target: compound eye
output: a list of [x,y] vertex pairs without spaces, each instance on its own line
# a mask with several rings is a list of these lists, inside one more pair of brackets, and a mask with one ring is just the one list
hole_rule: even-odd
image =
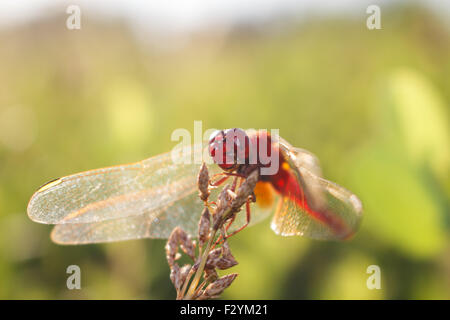
[[222,131],[217,130],[210,135],[209,146],[209,152],[210,156],[214,158],[218,150],[220,152],[221,147],[222,148],[224,137],[224,132]]
[[233,152],[234,159],[235,163],[242,164],[246,163],[249,156],[249,144],[250,142],[248,137],[244,130],[237,128],[229,129],[225,132],[227,143],[232,143],[232,150],[229,150],[230,153]]
[[224,145],[225,135],[223,131],[216,131],[210,136],[209,147],[209,153],[210,155],[213,159],[215,163],[220,165],[223,161],[224,156],[226,151]]
[[209,143],[211,143],[216,140],[216,139],[218,136],[222,136],[222,140],[224,138],[224,134],[223,130],[218,130],[214,131],[210,136],[209,139]]
[[230,171],[236,168],[240,164],[246,164],[249,156],[249,146],[250,140],[244,130],[235,128],[224,131],[216,131],[210,136],[209,147],[209,153],[215,163],[225,170]]

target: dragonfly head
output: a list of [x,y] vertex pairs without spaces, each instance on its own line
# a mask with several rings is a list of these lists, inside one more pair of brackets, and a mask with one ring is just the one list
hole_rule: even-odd
[[221,168],[226,171],[234,171],[242,164],[246,163],[249,156],[249,138],[243,129],[235,128],[213,132],[209,141],[209,153],[215,163]]

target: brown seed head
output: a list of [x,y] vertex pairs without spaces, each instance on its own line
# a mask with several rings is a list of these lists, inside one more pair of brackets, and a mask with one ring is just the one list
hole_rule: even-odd
[[240,209],[246,202],[247,201],[249,196],[253,195],[253,192],[257,182],[258,182],[259,176],[258,170],[254,170],[246,179],[242,184],[238,190],[236,194],[237,194],[236,198],[231,202],[231,208],[232,212],[238,212]]
[[181,286],[183,285],[191,269],[191,265],[189,264],[187,264],[180,268],[180,276]]
[[199,238],[199,246],[203,246],[209,238],[210,226],[210,215],[209,211],[207,207],[205,207],[202,213],[199,223],[198,240]]
[[183,230],[179,228],[178,234],[179,238],[180,248],[190,257],[194,260],[195,260],[195,245],[190,236]]
[[210,283],[211,283],[218,279],[218,275],[215,269],[216,268],[205,268],[204,273],[204,279]]
[[217,207],[214,214],[213,215],[213,228],[216,228],[220,225],[218,225],[221,221],[225,212],[229,207],[229,204],[231,199],[228,193],[229,188],[231,187],[228,185],[226,185],[219,194],[217,203]]
[[222,246],[222,256],[216,263],[216,267],[221,270],[224,270],[232,267],[238,264],[238,262],[237,262],[232,254],[227,241],[225,241]]
[[209,175],[207,167],[205,163],[203,162],[200,169],[197,182],[198,182],[199,196],[202,201],[207,201],[207,198],[208,200],[210,194],[209,189]]
[[171,233],[166,244],[165,248],[166,252],[166,256],[169,266],[172,268],[174,261],[178,259],[177,255],[178,247],[178,238],[179,230],[180,230],[177,226]]
[[178,264],[175,263],[171,268],[170,278],[177,292],[178,292],[181,287],[183,282],[181,281],[180,274],[180,269],[178,265]]
[[238,274],[234,273],[232,274],[226,275],[220,278],[209,285],[206,288],[202,294],[202,297],[206,297],[206,299],[211,299],[209,298],[217,297],[228,287],[229,287],[234,280],[237,276]]
[[206,262],[206,268],[215,268],[217,263],[219,260],[222,253],[222,249],[221,248],[217,248],[209,252]]

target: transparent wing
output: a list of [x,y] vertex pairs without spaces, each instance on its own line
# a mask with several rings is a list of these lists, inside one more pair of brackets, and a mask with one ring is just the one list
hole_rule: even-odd
[[[56,224],[52,234],[53,241],[63,244],[76,244],[114,241],[145,238],[167,238],[175,227],[179,226],[195,237],[197,233],[198,221],[203,208],[203,202],[198,198],[197,179],[201,161],[211,162],[206,155],[204,145],[175,149],[175,154],[169,153],[160,155],[135,163],[93,170],[61,178],[48,183],[39,189],[32,197],[28,206],[28,214],[31,219],[41,223]],[[272,213],[271,208],[254,206],[251,225],[260,221]],[[234,225],[236,229],[245,222],[245,214],[239,214]],[[215,165],[211,163],[208,167],[211,176],[222,171]],[[211,199],[215,198],[220,188],[212,192]],[[174,156],[178,161],[173,161]]]
[[317,158],[305,150],[285,146],[281,148],[287,159],[292,171],[300,185],[303,197],[299,199],[294,196],[286,195],[280,200],[275,214],[271,224],[272,229],[278,234],[285,236],[300,235],[316,239],[335,240],[341,240],[351,237],[358,228],[362,217],[362,204],[356,196],[344,188],[334,183],[321,178]]
[[[52,240],[57,243],[64,244],[82,244],[108,242],[147,238],[167,238],[175,227],[179,226],[188,233],[195,238],[198,232],[198,223],[203,207],[203,202],[199,199],[197,191],[181,199],[180,199],[165,207],[140,215],[91,223],[67,224],[63,224],[55,226],[52,233]],[[273,212],[273,208],[263,207],[254,204],[252,207],[252,219],[249,225],[253,225],[261,221]],[[240,211],[230,231],[234,230],[241,226],[245,221],[245,213]],[[213,200],[220,190],[219,188],[212,192],[211,197]]]
[[[28,214],[31,219],[41,223],[58,224],[99,222],[107,220],[139,215],[160,209],[195,192],[196,188],[196,179],[202,158],[203,150],[201,144],[193,147],[178,148],[174,154],[170,152],[147,159],[140,162],[88,171],[72,175],[55,180],[41,187],[32,197],[28,206]],[[213,174],[217,169],[214,165],[210,167]],[[175,153],[177,161],[171,160]],[[193,156],[201,161],[192,161]]]
[[290,158],[292,158],[295,163],[296,167],[300,168],[304,168],[317,176],[322,177],[322,172],[318,158],[312,153],[304,149],[292,147],[289,150],[290,154]]
[[197,192],[193,192],[187,196],[175,201],[169,205],[153,210],[148,211],[143,214],[91,223],[76,223],[55,225],[51,237],[54,242],[62,244],[80,244],[106,242],[146,238],[167,238],[175,227],[179,226],[192,235],[196,235],[198,221],[203,207],[203,202],[199,199]]

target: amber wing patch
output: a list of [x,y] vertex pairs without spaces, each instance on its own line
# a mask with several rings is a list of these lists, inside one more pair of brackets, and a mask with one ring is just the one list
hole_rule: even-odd
[[268,208],[273,206],[275,199],[275,195],[274,193],[275,191],[272,186],[270,182],[265,182],[259,181],[256,185],[254,192],[256,196],[256,204],[262,208]]

